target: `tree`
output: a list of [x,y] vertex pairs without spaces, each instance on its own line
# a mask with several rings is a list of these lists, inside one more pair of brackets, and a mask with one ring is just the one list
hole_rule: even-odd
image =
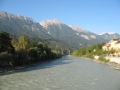
[[3,52],[1,53],[0,54],[0,67],[11,66],[13,65],[13,61],[14,61],[13,55],[11,53]]
[[24,64],[28,63],[28,55],[26,51],[22,49],[20,49],[16,51],[17,57],[17,59],[15,61],[15,65],[26,65]]
[[11,43],[11,39],[9,33],[3,31],[1,32],[0,33],[0,53],[5,52],[14,54],[15,52],[15,50]]
[[80,50],[81,55],[85,55],[87,50],[87,48],[86,47],[82,47]]
[[19,49],[22,49],[27,51],[30,47],[30,43],[28,39],[23,36],[22,36],[20,37],[19,37],[17,42],[15,46]]
[[0,33],[0,66],[12,66],[13,64],[13,63],[15,56],[15,50],[11,43],[11,39],[9,33],[3,31],[1,32]]
[[30,49],[29,49],[28,53],[30,61],[35,62],[39,60],[39,56],[37,50],[33,48],[32,48]]

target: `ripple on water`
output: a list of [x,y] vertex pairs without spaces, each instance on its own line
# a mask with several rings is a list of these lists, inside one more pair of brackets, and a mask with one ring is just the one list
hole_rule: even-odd
[[95,63],[89,60],[87,60],[79,58],[68,57],[64,57],[61,59],[57,60],[32,67],[28,68],[23,70],[23,72],[18,72],[13,74],[3,75],[5,76],[0,76],[0,89],[3,90],[120,90],[120,72],[113,69],[106,65],[102,64]]

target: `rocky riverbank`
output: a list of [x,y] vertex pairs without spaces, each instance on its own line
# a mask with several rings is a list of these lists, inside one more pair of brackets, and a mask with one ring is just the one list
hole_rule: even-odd
[[0,67],[0,73],[6,73],[9,72],[7,73],[17,71],[28,67],[41,64],[41,62],[37,63],[31,64],[28,65],[18,66],[4,67]]
[[[120,64],[118,63],[110,61],[110,60],[107,62],[100,61],[97,57],[97,59],[93,58],[95,59],[92,59],[84,57],[79,57],[81,58],[88,59],[86,60],[91,60],[97,63],[100,63],[109,65],[114,67],[114,69],[119,70],[120,70]],[[118,59],[114,58],[114,61],[116,60],[120,60],[120,57],[116,58]],[[113,57],[111,57],[112,59],[113,61]]]

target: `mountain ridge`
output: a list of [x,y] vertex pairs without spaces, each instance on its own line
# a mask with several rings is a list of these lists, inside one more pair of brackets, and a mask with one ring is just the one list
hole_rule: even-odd
[[[80,28],[80,27],[72,25],[68,26],[65,24],[59,21],[59,24],[55,24],[58,22],[55,23],[55,21],[53,22],[52,18],[51,20],[47,20],[40,22],[40,26],[41,24],[47,32],[49,32],[51,36],[52,36],[58,39],[62,39],[63,41],[63,39],[70,42],[70,41],[74,42],[77,46],[78,47],[85,46],[89,46],[90,44],[94,44],[103,42],[107,41],[105,39],[98,35],[89,31],[87,31],[83,29]],[[59,37],[59,33],[61,36],[62,37]]]
[[111,33],[107,32],[109,33],[104,33],[99,36],[101,36],[108,41],[111,41],[109,40],[120,38],[120,35],[117,33],[113,33],[109,32]]
[[[107,36],[105,35],[98,35],[94,33],[83,29],[77,26],[71,25],[69,26],[60,21],[56,19],[51,19],[42,21],[38,23],[39,22],[36,22],[31,18],[19,15],[12,14],[7,12],[2,12],[4,11],[0,12],[0,30],[4,30],[12,34],[19,35],[25,35],[31,37],[36,36],[34,37],[47,38],[49,40],[54,39],[62,41],[66,43],[67,46],[67,44],[72,48],[78,48],[84,46],[90,46],[88,45],[104,42],[109,41],[109,39],[113,38],[116,36],[111,36],[112,34]],[[116,37],[118,37],[120,36],[118,33]]]
[[40,36],[45,37],[52,37],[43,31],[45,31],[43,27],[38,24],[40,23],[36,23],[32,18],[29,18],[24,16],[11,14],[11,13],[4,12],[0,12],[0,26],[1,24],[0,29],[3,30],[4,30],[10,33],[19,35],[20,34],[28,36],[29,35],[39,35],[40,33]]

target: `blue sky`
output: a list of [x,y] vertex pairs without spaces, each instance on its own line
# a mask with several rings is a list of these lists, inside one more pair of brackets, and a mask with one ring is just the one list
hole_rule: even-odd
[[120,34],[120,0],[0,0],[0,11],[5,11],[14,14],[21,14],[19,15],[30,17],[37,22],[38,22],[49,19],[57,19],[62,22],[68,25],[73,25],[78,26],[86,30],[99,34],[103,32],[115,32]]

